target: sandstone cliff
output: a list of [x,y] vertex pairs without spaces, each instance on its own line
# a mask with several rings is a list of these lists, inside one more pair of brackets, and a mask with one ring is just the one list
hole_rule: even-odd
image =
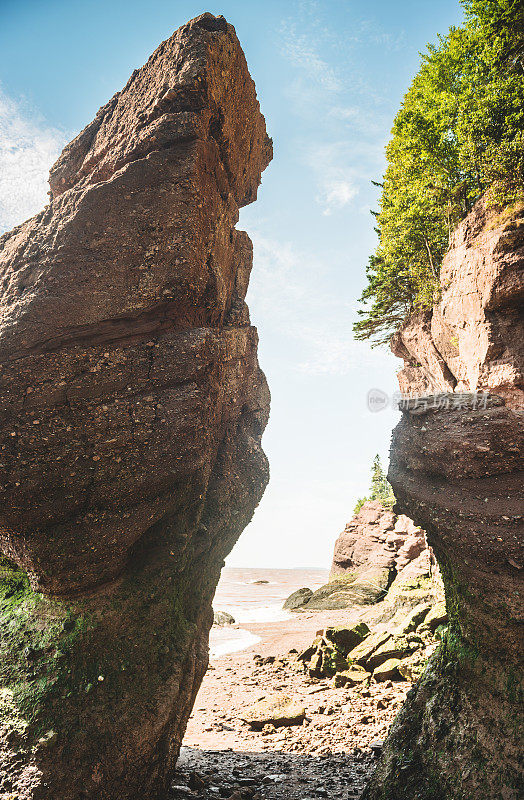
[[350,608],[378,603],[387,596],[388,590],[392,589],[392,594],[398,594],[402,585],[408,581],[425,586],[425,592],[413,594],[414,601],[419,601],[423,596],[430,597],[433,591],[431,576],[433,559],[426,542],[424,532],[407,517],[384,507],[379,500],[365,502],[357,513],[347,525],[336,541],[329,583],[319,589],[300,604],[308,609],[333,609]]
[[387,588],[395,577],[412,561],[423,555],[424,566],[429,565],[429,557],[424,532],[407,517],[384,507],[379,501],[366,501],[338,538],[335,544],[331,574],[331,579],[358,573],[360,576],[370,570],[375,572],[383,588]]
[[165,790],[199,684],[207,666],[207,639],[212,620],[211,602],[223,560],[252,515],[269,476],[260,441],[269,410],[269,392],[257,362],[257,337],[244,302],[252,260],[250,238],[236,228],[239,207],[255,200],[261,173],[271,159],[271,147],[244,57],[232,26],[221,17],[203,14],[167,39],[65,150],[50,172],[51,203],[37,216],[0,238],[1,287],[0,354],[0,546],[4,555],[0,593],[0,793],[45,799],[156,797]]
[[522,790],[522,579],[524,563],[522,502],[524,438],[523,346],[522,299],[524,292],[524,221],[518,208],[500,215],[485,211],[481,203],[458,229],[442,270],[442,299],[430,313],[410,319],[393,343],[394,352],[404,357],[407,365],[400,375],[401,390],[410,391],[484,390],[498,394],[479,404],[477,396],[464,396],[459,406],[438,402],[426,410],[416,401],[406,408],[393,436],[389,476],[401,510],[424,528],[442,570],[450,621],[446,637],[394,724],[377,772],[365,795],[368,800],[431,800],[516,800]]
[[507,406],[521,410],[524,404],[524,336],[523,331],[524,283],[522,278],[524,255],[524,205],[499,213],[487,210],[481,201],[456,230],[441,269],[441,299],[433,309],[413,315],[392,340],[392,351],[404,361],[404,367],[398,374],[400,391],[415,394],[486,390],[504,398]]

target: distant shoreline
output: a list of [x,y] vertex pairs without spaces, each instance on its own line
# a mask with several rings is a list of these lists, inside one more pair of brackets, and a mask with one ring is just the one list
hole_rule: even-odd
[[283,632],[293,630],[296,626],[293,622],[295,614],[283,609],[284,602],[295,590],[306,586],[314,590],[325,583],[329,576],[328,570],[319,568],[302,569],[298,568],[238,568],[224,567],[213,603],[214,610],[228,612],[235,620],[235,626],[213,626],[210,637],[210,650],[212,659],[254,647],[257,643],[277,634],[276,631],[282,630],[284,636],[289,635]]
[[[251,659],[254,653],[259,653],[264,656],[277,656],[288,652],[292,649],[300,650],[308,646],[315,637],[318,630],[330,625],[344,625],[354,622],[362,612],[362,607],[358,607],[352,610],[329,611],[291,612],[287,619],[275,621],[246,623],[242,623],[241,630],[257,637],[257,641],[250,644],[240,650],[232,651],[238,659]],[[216,656],[211,656],[211,664],[228,654],[224,653]]]

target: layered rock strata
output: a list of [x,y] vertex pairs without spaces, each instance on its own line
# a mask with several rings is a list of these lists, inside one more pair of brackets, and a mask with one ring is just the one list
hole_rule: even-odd
[[[522,299],[524,292],[524,228],[520,208],[497,215],[478,206],[459,228],[442,270],[442,301],[427,317],[422,330],[418,317],[409,322],[399,336],[403,347],[416,357],[419,364],[400,374],[401,389],[417,392],[421,387],[496,392],[496,396],[463,395],[460,403],[408,403],[393,436],[389,477],[402,512],[424,527],[443,574],[450,625],[442,644],[393,725],[377,772],[365,795],[368,800],[431,800],[478,800],[517,800],[523,787],[522,742],[523,659],[523,549],[524,424]],[[440,377],[436,376],[436,353],[440,359]]]
[[424,531],[403,514],[398,515],[390,509],[383,506],[380,501],[366,501],[336,540],[330,576],[332,579],[343,576],[368,574],[372,570],[384,588],[412,561],[419,558],[423,554],[428,558],[427,547]]
[[222,18],[205,14],[180,28],[97,114],[93,122],[66,148],[50,172],[51,203],[37,216],[0,238],[1,301],[0,342],[0,546],[4,555],[0,591],[0,795],[47,800],[154,798],[165,792],[197,690],[207,666],[207,635],[213,619],[211,603],[223,560],[252,515],[269,477],[260,443],[269,408],[269,392],[257,361],[257,336],[244,301],[253,257],[248,236],[235,228],[239,207],[252,202],[272,151],[247,65],[233,27]]

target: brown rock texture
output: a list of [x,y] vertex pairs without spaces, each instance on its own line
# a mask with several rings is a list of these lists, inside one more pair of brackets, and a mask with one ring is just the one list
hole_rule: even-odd
[[488,208],[480,200],[474,210],[457,228],[441,269],[441,299],[433,309],[413,315],[392,339],[392,351],[404,361],[404,369],[399,372],[400,391],[414,394],[438,392],[486,390],[505,398],[507,405],[514,408],[522,408],[524,401],[524,280],[524,205],[519,205],[500,213]]
[[[426,412],[420,413],[420,400],[406,408],[393,436],[389,477],[401,510],[422,526],[441,566],[450,625],[440,647],[392,727],[381,761],[365,796],[369,800],[479,800],[517,800],[522,791],[523,607],[524,542],[523,538],[524,426],[522,295],[524,291],[523,250],[523,227],[519,209],[496,216],[484,212],[480,204],[458,229],[453,246],[444,262],[442,300],[428,317],[433,342],[444,362],[440,379],[425,354],[428,340],[424,332],[415,382],[412,387],[401,373],[401,388],[415,391],[424,382],[447,390],[442,377],[448,369],[455,379],[455,389],[494,390],[502,399],[489,395],[483,404],[477,395],[465,395],[458,406],[429,402]],[[410,353],[418,352],[416,335],[407,347]],[[412,330],[419,322],[413,320],[404,330]]]
[[424,532],[404,515],[399,515],[383,506],[380,501],[366,501],[356,515],[347,525],[336,541],[331,571],[331,578],[347,575],[352,573],[362,575],[373,569],[383,574],[387,586],[401,569],[421,554],[426,548]]
[[376,500],[365,502],[337,539],[335,545],[329,583],[317,590],[304,605],[308,609],[339,609],[373,604],[383,599],[391,586],[400,587],[405,581],[405,576],[410,581],[427,578],[429,588],[433,559],[423,531],[404,515],[398,515]]
[[4,555],[0,593],[0,796],[49,799],[156,797],[165,792],[197,690],[207,666],[207,639],[212,620],[211,603],[223,560],[250,519],[268,480],[268,467],[260,443],[269,410],[269,391],[257,361],[257,336],[244,301],[253,257],[250,239],[236,227],[239,207],[255,200],[261,175],[273,154],[246,61],[232,26],[222,17],[204,14],[174,32],[65,150],[50,172],[51,203],[37,216],[0,238],[1,287],[0,354],[0,546]]

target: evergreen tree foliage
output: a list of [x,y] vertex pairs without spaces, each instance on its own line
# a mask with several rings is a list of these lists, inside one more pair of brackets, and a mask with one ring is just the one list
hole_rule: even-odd
[[382,467],[380,457],[377,453],[373,461],[371,472],[371,482],[369,495],[363,498],[359,498],[354,509],[354,514],[357,514],[364,503],[371,500],[378,500],[387,508],[392,508],[395,502],[395,499],[392,488],[388,481],[385,473]]
[[463,0],[466,21],[462,27],[452,28],[422,55],[421,67],[406,95],[394,122],[391,139],[387,147],[387,167],[384,179],[377,220],[378,246],[366,267],[367,284],[361,297],[360,319],[354,326],[356,339],[372,339],[375,345],[386,342],[413,310],[429,306],[437,299],[439,271],[453,229],[483,193],[490,204],[502,207],[520,201],[524,196],[524,3],[520,0]]

